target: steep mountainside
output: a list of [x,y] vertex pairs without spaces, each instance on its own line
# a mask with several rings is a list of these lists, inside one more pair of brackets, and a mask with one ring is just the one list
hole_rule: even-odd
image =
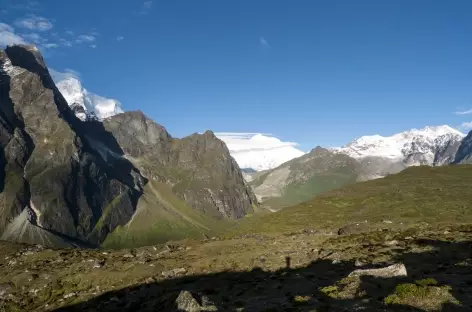
[[465,135],[447,125],[435,127],[426,127],[420,130],[416,129],[396,134],[389,137],[384,137],[379,135],[365,136],[355,140],[341,148],[337,148],[332,150],[346,154],[354,158],[359,159],[366,157],[375,157],[384,158],[390,161],[403,161],[407,166],[426,165],[444,165],[452,162],[461,142]]
[[472,131],[468,133],[468,134],[462,141],[455,156],[454,163],[459,164],[468,164],[472,163]]
[[[13,46],[0,51],[0,86],[1,90],[0,125],[0,239],[50,245],[90,244],[97,245],[119,232],[120,242],[127,238],[126,229],[140,229],[129,241],[141,244],[149,241],[150,232],[167,235],[151,235],[154,241],[177,237],[187,237],[188,233],[177,229],[166,231],[161,227],[163,219],[187,225],[192,233],[211,232],[214,218],[237,219],[252,211],[255,204],[254,196],[246,186],[239,169],[223,143],[210,132],[200,135],[194,135],[180,140],[172,139],[165,129],[145,117],[141,112],[120,113],[104,123],[94,120],[81,121],[77,118],[52,80],[41,56],[34,46]],[[147,222],[136,222],[142,219]]]
[[277,209],[295,204],[310,199],[316,194],[340,187],[346,184],[356,182],[359,178],[359,165],[356,160],[346,155],[331,152],[321,147],[317,147],[310,152],[298,158],[293,159],[274,169],[260,172],[252,176],[252,180],[249,183],[253,188],[259,200],[262,201],[272,209]]

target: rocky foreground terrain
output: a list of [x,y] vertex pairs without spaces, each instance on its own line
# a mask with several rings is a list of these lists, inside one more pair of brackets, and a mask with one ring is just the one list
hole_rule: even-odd
[[412,230],[400,231],[386,229],[363,234],[343,235],[331,232],[322,233],[306,230],[302,232],[276,236],[248,235],[242,237],[214,238],[203,241],[190,240],[126,250],[69,249],[49,249],[39,246],[18,245],[4,242],[0,244],[0,311],[440,311],[470,311],[472,307],[472,226],[465,226],[436,228],[420,227]]

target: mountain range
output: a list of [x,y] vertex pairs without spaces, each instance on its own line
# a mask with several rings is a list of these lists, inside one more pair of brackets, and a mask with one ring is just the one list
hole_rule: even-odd
[[74,77],[54,82],[40,53],[34,46],[14,45],[0,51],[0,165],[0,239],[56,246],[101,246],[118,247],[143,245],[175,239],[208,235],[225,230],[235,221],[264,210],[259,205],[273,211],[311,199],[315,195],[357,182],[381,178],[401,171],[408,167],[422,165],[435,166],[470,163],[472,158],[472,135],[465,135],[448,126],[429,127],[419,130],[415,129],[386,137],[377,135],[362,137],[340,148],[316,147],[307,154],[299,150],[294,145],[266,135],[247,134],[242,137],[232,134],[207,132],[174,139],[164,128],[139,111],[123,112],[118,101],[100,97],[90,93]]
[[91,112],[88,100],[87,93],[77,84],[67,90],[77,91],[73,104],[68,102],[55,84],[41,55],[35,46],[15,45],[0,51],[0,235],[1,240],[57,246],[98,245],[118,246],[147,244],[172,239],[211,233],[226,222],[241,218],[257,209],[257,202],[251,190],[245,183],[238,165],[230,155],[226,145],[210,131],[176,140],[162,127],[139,112],[127,112],[104,118],[84,118],[84,112],[71,109],[76,104],[85,107],[85,115]]
[[380,178],[399,172],[411,166],[439,166],[454,163],[464,163],[469,161],[471,137],[463,134],[447,125],[434,127],[426,127],[420,130],[414,129],[386,137],[378,135],[364,136],[340,148],[331,148],[325,149],[318,147],[303,156],[293,159],[273,169],[251,173],[245,173],[245,178],[253,188],[258,199],[272,209],[278,209],[296,204],[310,199],[317,194],[341,187],[347,184]]

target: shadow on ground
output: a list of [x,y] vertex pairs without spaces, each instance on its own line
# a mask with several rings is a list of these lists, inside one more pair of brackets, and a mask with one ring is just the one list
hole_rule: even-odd
[[[327,287],[335,285],[356,269],[353,261],[334,262],[327,259],[319,259],[302,268],[287,268],[274,272],[267,272],[257,268],[248,272],[223,272],[211,274],[185,277],[145,284],[106,293],[88,301],[56,310],[61,311],[200,311],[188,309],[191,305],[203,307],[202,311],[420,311],[435,310],[428,307],[428,300],[433,302],[438,299],[433,295],[429,298],[412,298],[407,303],[386,305],[383,300],[393,293],[398,285],[406,283],[414,283],[417,279],[432,278],[438,281],[438,287],[446,285],[450,286],[448,291],[459,303],[439,303],[436,309],[443,311],[472,311],[472,277],[471,242],[452,242],[437,240],[414,240],[412,244],[425,247],[423,252],[415,252],[406,245],[402,248],[391,248],[388,262],[375,264],[381,266],[401,262],[407,267],[408,277],[381,278],[370,276],[361,276],[352,292],[348,296],[330,294]],[[427,301],[426,307],[416,304],[422,300]],[[369,253],[368,247],[363,253]]]

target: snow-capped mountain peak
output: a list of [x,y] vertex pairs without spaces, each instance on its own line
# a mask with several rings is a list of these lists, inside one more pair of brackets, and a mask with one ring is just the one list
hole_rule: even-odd
[[379,135],[364,136],[359,138],[340,148],[334,148],[333,150],[346,154],[354,158],[374,157],[378,157],[401,160],[410,165],[436,165],[446,163],[452,155],[457,149],[462,139],[466,135],[447,125],[441,126],[428,126],[422,129],[413,129],[386,137]]
[[240,168],[251,168],[257,171],[265,170],[274,168],[291,159],[304,155],[304,152],[295,148],[296,143],[292,142],[284,142],[275,137],[258,133],[215,133],[216,136],[225,142],[232,156],[236,161]]
[[73,77],[68,77],[56,83],[56,85],[63,96],[75,113],[78,118],[85,120],[88,118],[97,118],[101,120],[123,112],[120,101],[103,97],[89,92],[84,88],[79,80]]

